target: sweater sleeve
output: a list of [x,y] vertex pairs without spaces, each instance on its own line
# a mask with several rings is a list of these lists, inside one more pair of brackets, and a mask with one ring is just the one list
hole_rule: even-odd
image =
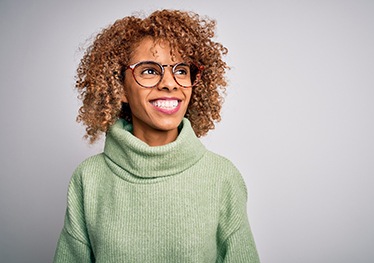
[[218,258],[217,262],[222,263],[258,263],[260,262],[249,223],[246,209],[247,195],[246,185],[238,171],[234,176],[224,183],[222,193],[221,201],[220,218],[217,235],[218,243]]
[[54,263],[73,263],[77,262],[81,263],[95,262],[93,255],[89,246],[72,236],[67,232],[64,227],[60,236],[57,247],[54,259]]
[[64,224],[62,231],[59,238],[54,258],[54,263],[92,262],[95,262],[94,257],[89,240],[85,220],[84,211],[83,188],[80,174],[77,170],[73,175],[70,182],[68,191],[67,206]]

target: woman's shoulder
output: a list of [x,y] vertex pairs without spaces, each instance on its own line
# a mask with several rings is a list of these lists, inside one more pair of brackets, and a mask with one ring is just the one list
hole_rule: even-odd
[[206,167],[210,172],[211,175],[219,181],[225,193],[227,194],[231,192],[235,192],[237,196],[238,195],[242,196],[242,200],[246,200],[247,194],[247,188],[243,177],[241,173],[231,160],[226,157],[216,153],[209,151],[206,152],[205,159]]
[[222,169],[226,170],[227,169],[239,172],[238,170],[231,160],[224,156],[216,153],[209,150],[207,150],[205,156],[205,162],[206,162],[218,168],[218,169]]
[[94,155],[87,158],[80,163],[77,167],[75,171],[76,172],[84,171],[94,169],[96,169],[101,166],[105,164],[104,154],[103,153],[99,153],[99,154]]
[[208,150],[205,155],[204,158],[203,164],[205,167],[210,169],[210,170],[215,172],[215,174],[219,174],[225,182],[226,181],[235,181],[242,182],[243,180],[241,173],[231,160],[224,156],[213,152]]
[[96,177],[95,175],[101,174],[108,169],[106,163],[103,152],[89,157],[84,160],[78,165],[74,171],[72,176],[72,180],[85,180]]

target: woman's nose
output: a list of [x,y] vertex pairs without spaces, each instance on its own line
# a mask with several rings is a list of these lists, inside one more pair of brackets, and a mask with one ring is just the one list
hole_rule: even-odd
[[160,83],[159,82],[158,88],[161,89],[168,89],[169,91],[177,89],[179,86],[176,82],[173,75],[172,69],[169,65],[164,67],[164,73]]

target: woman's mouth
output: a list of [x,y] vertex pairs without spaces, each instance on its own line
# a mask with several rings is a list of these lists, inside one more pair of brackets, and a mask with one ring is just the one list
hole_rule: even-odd
[[169,114],[175,113],[180,107],[180,100],[176,99],[156,99],[158,100],[153,100],[149,102],[155,107],[156,111],[157,110],[164,113]]

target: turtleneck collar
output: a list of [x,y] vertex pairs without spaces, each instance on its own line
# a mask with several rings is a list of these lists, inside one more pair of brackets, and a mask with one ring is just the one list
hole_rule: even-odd
[[139,139],[132,134],[132,125],[121,118],[111,127],[107,135],[105,143],[104,152],[105,156],[121,168],[114,167],[116,174],[122,177],[126,174],[120,171],[122,169],[130,173],[131,176],[135,176],[137,181],[143,179],[169,176],[177,174],[185,170],[195,164],[203,156],[206,151],[204,146],[196,136],[188,119],[184,118],[180,126],[181,130],[176,140],[168,144],[161,146],[150,146]]

